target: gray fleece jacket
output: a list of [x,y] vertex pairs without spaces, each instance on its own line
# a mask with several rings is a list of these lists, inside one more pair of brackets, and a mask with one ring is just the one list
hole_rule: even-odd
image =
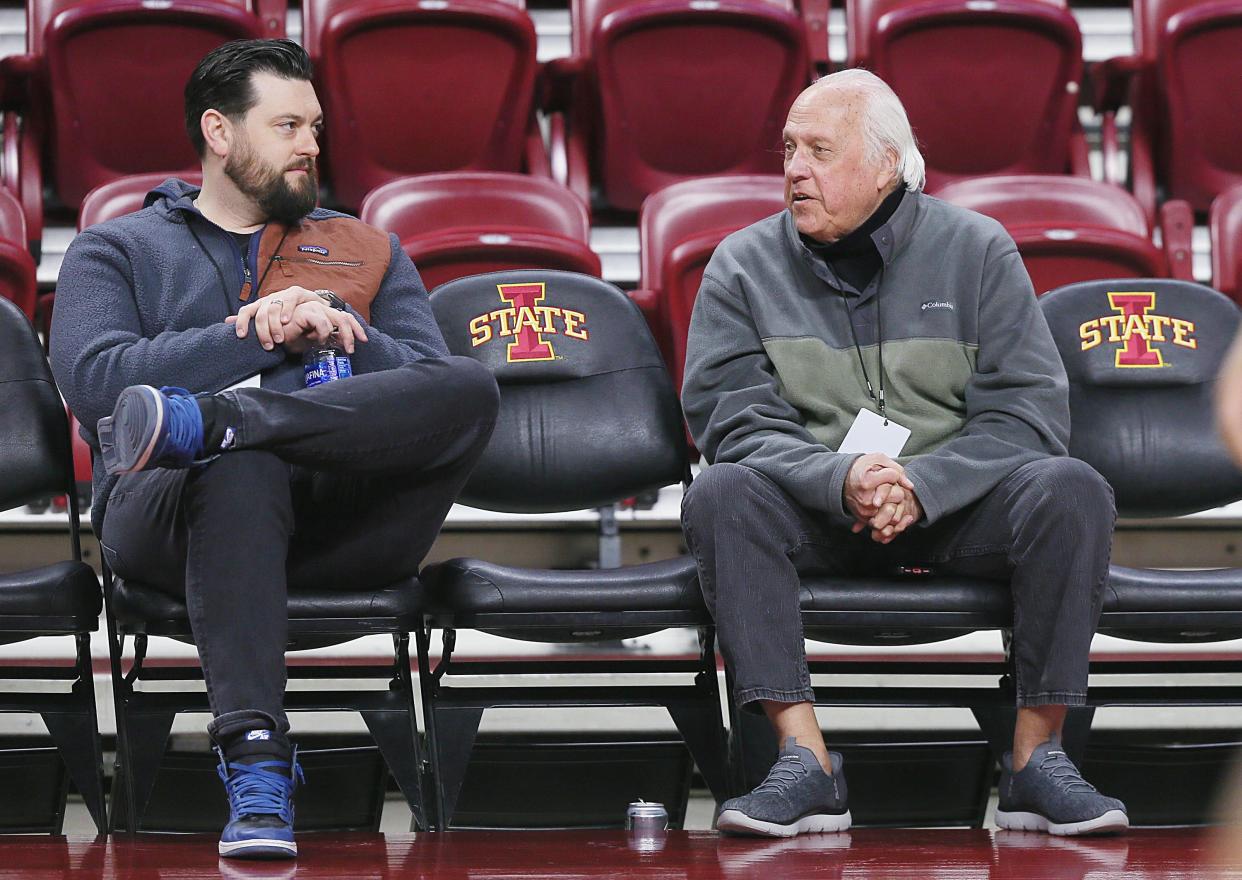
[[[265,352],[253,331],[241,340],[225,319],[250,299],[298,284],[309,289],[336,289],[365,328],[369,341],[358,345],[351,362],[355,373],[373,372],[448,353],[418,273],[396,239],[345,215],[317,208],[295,228],[272,223],[253,236],[249,253],[243,254],[232,236],[204,218],[193,204],[199,188],[171,179],[148,194],[145,209],[86,229],[70,245],[60,271],[50,348],[53,373],[88,442],[97,449],[96,421],[110,414],[122,389],[133,384],[181,386],[193,392],[216,392],[259,373],[263,387],[292,393],[305,385],[300,356],[287,353],[281,346]],[[115,477],[105,477],[96,455],[92,519],[97,530]]]
[[878,319],[882,319],[887,414],[912,431],[900,457],[925,512],[924,526],[979,500],[1019,466],[1042,457],[1066,454],[1070,426],[1066,374],[1014,243],[997,221],[919,193],[907,193],[889,221],[872,235],[884,265],[864,291],[855,290],[803,244],[787,210],[726,237],[710,260],[695,304],[689,334],[682,404],[694,439],[708,461],[741,463],[766,475],[807,508],[824,512],[838,526],[853,522],[842,501],[845,478],[856,455],[835,452],[861,407],[878,411],[867,391],[847,316],[852,315],[868,374],[878,386]]

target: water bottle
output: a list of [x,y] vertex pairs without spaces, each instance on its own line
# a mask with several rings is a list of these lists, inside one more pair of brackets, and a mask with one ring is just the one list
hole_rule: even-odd
[[304,356],[305,387],[309,388],[329,382],[352,376],[352,366],[349,358],[334,348],[317,347],[308,349]]

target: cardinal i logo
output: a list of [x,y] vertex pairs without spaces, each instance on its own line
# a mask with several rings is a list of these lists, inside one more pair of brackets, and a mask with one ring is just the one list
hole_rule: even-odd
[[1154,346],[1167,342],[1188,349],[1196,349],[1195,324],[1191,321],[1155,314],[1156,292],[1109,292],[1108,296],[1110,307],[1116,314],[1090,320],[1081,324],[1079,329],[1082,351],[1088,351],[1106,342],[1120,345],[1115,354],[1115,366],[1119,368],[1157,368],[1167,366],[1162,350]]
[[477,347],[497,338],[508,339],[507,358],[508,362],[531,361],[548,361],[556,358],[551,337],[560,335],[584,341],[589,339],[585,313],[543,304],[546,296],[546,284],[541,282],[497,284],[500,299],[506,306],[474,317],[469,323],[472,346]]

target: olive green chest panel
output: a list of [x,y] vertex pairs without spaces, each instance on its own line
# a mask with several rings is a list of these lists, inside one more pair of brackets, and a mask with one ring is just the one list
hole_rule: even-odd
[[[901,458],[929,452],[960,433],[966,424],[965,388],[975,369],[978,346],[952,339],[916,338],[890,341],[884,344],[885,390],[887,415],[912,431]],[[797,409],[814,438],[834,451],[840,444],[861,407],[878,408],[869,398],[856,348],[833,348],[815,337],[782,337],[763,340],[764,348],[774,367],[781,397]],[[878,395],[879,385],[879,353],[876,345],[861,348],[866,370]]]

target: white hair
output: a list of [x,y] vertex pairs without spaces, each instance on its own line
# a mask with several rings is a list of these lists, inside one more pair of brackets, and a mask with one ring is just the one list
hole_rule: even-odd
[[904,183],[907,190],[918,191],[923,189],[926,179],[925,165],[903,105],[889,85],[873,73],[860,67],[840,71],[818,79],[811,89],[818,89],[834,87],[855,90],[866,98],[863,119],[863,132],[870,161],[880,161],[890,150],[896,157],[896,174]]

